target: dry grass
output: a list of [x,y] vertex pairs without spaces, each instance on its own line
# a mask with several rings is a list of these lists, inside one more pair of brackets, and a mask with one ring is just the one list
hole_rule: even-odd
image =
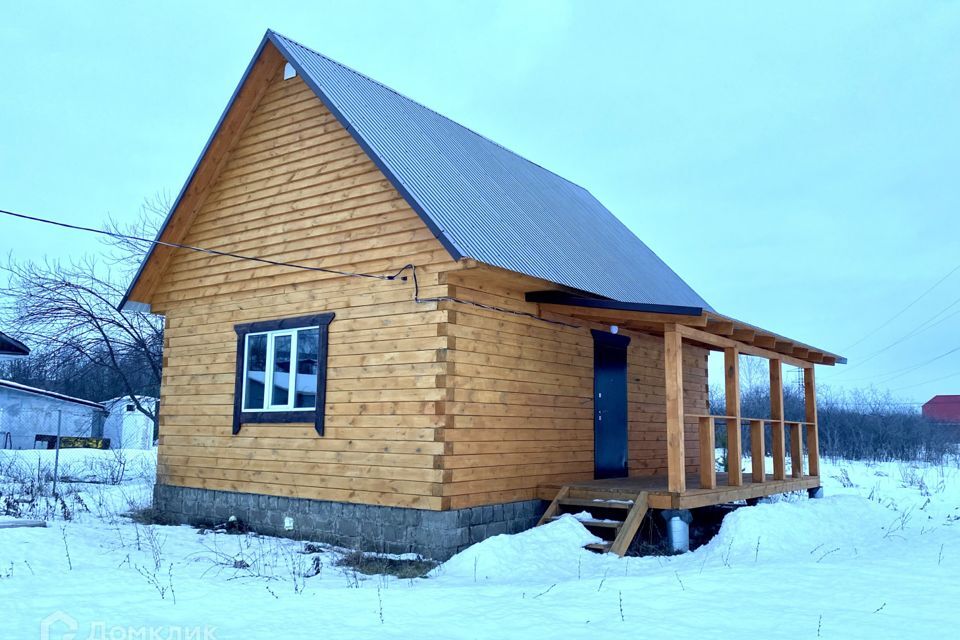
[[403,579],[411,579],[424,577],[439,564],[435,562],[423,559],[398,559],[355,551],[346,555],[337,562],[337,566],[349,568],[364,575],[390,575]]

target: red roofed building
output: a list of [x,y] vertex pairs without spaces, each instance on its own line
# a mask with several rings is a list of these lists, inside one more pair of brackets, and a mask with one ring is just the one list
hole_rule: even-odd
[[955,423],[960,424],[960,395],[937,395],[932,398],[922,406],[922,413],[923,417],[933,421]]

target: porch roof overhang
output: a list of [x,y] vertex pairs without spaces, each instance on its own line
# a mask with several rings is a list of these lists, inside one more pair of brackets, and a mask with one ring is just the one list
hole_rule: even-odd
[[774,333],[710,310],[695,307],[630,303],[592,297],[556,290],[526,292],[526,301],[539,304],[542,313],[570,316],[587,321],[616,325],[629,329],[652,333],[661,333],[674,326],[686,341],[715,349],[736,347],[744,354],[779,360],[794,366],[807,367],[813,364],[833,365],[847,363],[846,358],[830,352]]

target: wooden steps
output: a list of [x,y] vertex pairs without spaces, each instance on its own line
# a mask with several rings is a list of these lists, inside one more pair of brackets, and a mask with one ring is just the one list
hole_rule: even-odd
[[590,514],[591,518],[579,520],[581,524],[605,542],[584,545],[586,549],[601,553],[613,552],[622,557],[627,551],[648,509],[648,496],[646,491],[629,497],[622,496],[616,493],[604,491],[591,492],[578,489],[574,492],[570,485],[564,485],[558,492],[539,521],[538,526],[558,519],[566,514],[574,514],[586,511]]
[[[598,527],[603,528],[611,528],[618,529],[624,522],[620,520],[582,520],[578,519],[585,527],[590,528]],[[552,521],[559,519],[562,516],[557,516],[550,519]]]
[[569,497],[564,499],[564,505],[577,506],[587,508],[602,508],[623,510],[628,511],[634,506],[634,500],[626,501],[612,501],[608,499],[596,498],[592,499],[588,498],[571,498]]

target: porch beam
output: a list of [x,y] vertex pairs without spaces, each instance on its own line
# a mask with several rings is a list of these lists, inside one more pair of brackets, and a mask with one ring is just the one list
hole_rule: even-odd
[[684,414],[682,364],[682,335],[677,329],[680,325],[672,325],[664,334],[664,356],[666,411],[668,487],[669,492],[682,493],[686,491],[685,454],[684,447]]
[[777,342],[776,338],[772,336],[768,335],[757,335],[754,340],[754,343],[758,346],[763,348],[772,349],[776,346]]
[[742,354],[758,356],[767,359],[778,359],[790,365],[805,368],[812,367],[813,363],[785,354],[741,342],[722,336],[714,334],[686,325],[677,325],[677,329],[686,339],[721,349],[732,347],[737,347]]
[[773,480],[782,480],[786,479],[785,464],[786,453],[785,448],[783,383],[782,376],[782,362],[778,359],[770,359],[769,363],[770,371],[770,389],[773,471]]
[[814,367],[804,369],[804,388],[805,406],[806,436],[808,455],[809,476],[820,476],[819,458],[818,421],[816,399],[815,376]]
[[728,482],[729,486],[739,486],[743,484],[741,467],[742,455],[742,446],[740,425],[741,413],[739,367],[739,350],[737,345],[724,349],[726,414],[733,418],[727,420],[727,441],[728,457],[727,462]]
[[708,331],[719,335],[728,336],[732,336],[734,332],[735,326],[732,321],[708,320],[707,327]]

